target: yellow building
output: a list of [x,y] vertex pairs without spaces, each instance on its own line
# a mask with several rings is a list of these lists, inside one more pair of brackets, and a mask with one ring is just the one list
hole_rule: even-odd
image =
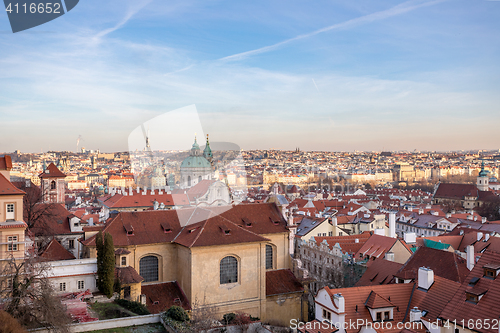
[[[110,233],[113,237],[114,245],[125,250],[118,260],[121,266],[132,266],[143,279],[142,286],[164,282],[176,281],[193,307],[208,307],[221,317],[225,313],[242,311],[263,320],[287,324],[291,318],[301,318],[301,303],[302,287],[290,271],[289,238],[288,226],[275,204],[242,204],[231,207],[203,208],[189,208],[178,210],[131,212],[121,212],[107,224],[103,231]],[[87,256],[95,257],[95,236],[82,242],[87,248]],[[270,281],[282,281],[277,284]]]
[[12,167],[11,161],[9,156],[0,156],[0,272],[5,261],[13,258],[23,260],[25,251],[25,231],[27,226],[23,219],[23,197],[25,193],[14,186],[10,181],[10,170]]

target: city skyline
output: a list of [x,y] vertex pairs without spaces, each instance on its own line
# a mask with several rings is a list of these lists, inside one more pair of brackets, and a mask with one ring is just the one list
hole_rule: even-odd
[[188,1],[181,4],[169,4],[158,1],[84,1],[69,13],[51,22],[24,32],[11,34],[6,14],[0,14],[0,73],[1,77],[0,110],[2,125],[0,151],[75,151],[77,138],[83,139],[80,146],[103,151],[128,151],[128,137],[136,127],[171,111],[195,105],[203,132],[211,134],[211,141],[233,142],[245,150],[266,149],[329,151],[433,151],[498,149],[499,97],[499,9],[499,1],[439,1],[371,1],[303,4],[299,2],[257,2],[238,4],[219,1],[207,2]]

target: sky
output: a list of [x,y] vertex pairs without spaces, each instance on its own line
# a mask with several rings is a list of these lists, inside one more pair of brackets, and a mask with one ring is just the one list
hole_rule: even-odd
[[[0,152],[36,152],[54,150],[76,151],[79,136],[81,147],[109,152],[129,150],[130,136],[140,127],[145,132],[155,123],[155,131],[165,131],[170,139],[154,147],[174,149],[189,149],[193,141],[184,139],[209,134],[212,141],[233,143],[244,149],[287,149],[343,151],[500,149],[500,1],[474,0],[392,0],[242,1],[82,0],[73,10],[50,22],[22,32],[12,33],[5,11],[0,14]],[[178,116],[187,109],[186,117]]]

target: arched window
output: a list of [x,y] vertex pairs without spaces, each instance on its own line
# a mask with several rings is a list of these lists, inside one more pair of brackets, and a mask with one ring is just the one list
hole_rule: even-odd
[[272,269],[273,267],[273,247],[270,245],[266,245],[266,269]]
[[192,177],[188,176],[188,186],[191,186],[191,178]]
[[50,187],[52,190],[56,189],[56,183],[53,179],[53,181],[51,181]]
[[220,284],[223,284],[234,283],[238,282],[238,262],[236,258],[232,256],[227,256],[220,261]]
[[142,258],[141,257],[139,264],[140,275],[144,278],[144,282],[158,281],[159,280],[158,275],[158,258],[155,256],[147,256]]

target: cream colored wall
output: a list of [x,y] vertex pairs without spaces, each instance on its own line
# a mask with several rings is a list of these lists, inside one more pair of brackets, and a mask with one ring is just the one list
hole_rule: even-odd
[[[258,317],[265,316],[265,302],[263,310],[262,300],[265,300],[265,243],[243,243],[224,246],[198,247],[191,249],[191,274],[192,280],[191,289],[185,288],[184,290],[191,302],[216,307],[218,313],[223,314],[229,312],[242,311]],[[229,284],[220,284],[220,261],[227,256],[235,256],[238,260],[238,282]]]
[[394,253],[394,261],[398,263],[404,264],[409,258],[411,254],[406,247],[404,247],[402,243],[398,240],[391,249],[390,251]]
[[[302,319],[301,312],[301,297],[302,293],[297,293],[295,294],[291,294],[280,296],[270,296],[266,298],[266,314],[269,319],[271,324],[279,326],[289,327],[291,319]],[[307,304],[304,304],[303,307],[307,308]]]
[[23,221],[23,195],[4,195],[0,196],[0,223],[6,221],[6,205],[10,203],[14,203],[15,205],[15,220],[18,221]]
[[[275,249],[275,254],[274,258],[273,269],[287,269],[291,268],[291,259],[289,253],[289,242],[288,233],[283,233],[279,234],[264,234],[260,236],[270,239],[270,244],[274,245]],[[265,252],[264,254],[264,261],[265,259]],[[264,265],[265,268],[265,262]]]
[[[0,229],[0,259],[5,259],[9,258],[11,254],[16,258],[24,258],[25,246],[24,242],[25,240],[25,228],[8,228],[4,229]],[[7,243],[8,236],[18,236],[18,244],[17,242],[18,250],[16,251],[8,251],[8,244],[2,244],[3,243]]]

